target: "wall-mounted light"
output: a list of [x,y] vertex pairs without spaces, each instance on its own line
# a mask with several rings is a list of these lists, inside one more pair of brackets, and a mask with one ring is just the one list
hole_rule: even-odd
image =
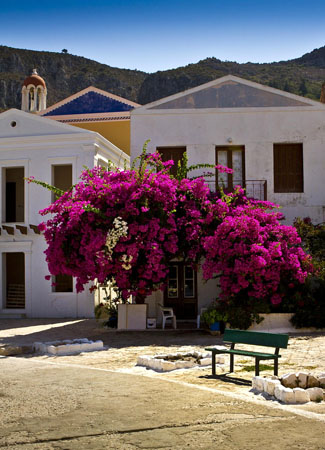
[[233,141],[233,140],[230,136],[227,140],[228,143],[232,143]]

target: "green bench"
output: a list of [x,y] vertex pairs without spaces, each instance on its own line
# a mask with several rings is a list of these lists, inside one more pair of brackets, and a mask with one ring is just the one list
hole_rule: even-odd
[[[230,354],[230,372],[234,372],[234,355],[255,357],[255,375],[259,375],[259,362],[262,360],[274,360],[274,375],[278,375],[278,359],[282,356],[278,353],[280,348],[287,348],[289,336],[286,334],[279,334],[260,332],[238,330],[236,329],[226,329],[223,337],[224,343],[229,343],[231,344],[230,348],[226,348],[224,349],[216,347],[211,347],[204,349],[212,352],[212,375],[216,375],[215,364],[216,354]],[[274,353],[259,352],[246,350],[235,349],[235,344],[247,344],[251,345],[276,348]]]

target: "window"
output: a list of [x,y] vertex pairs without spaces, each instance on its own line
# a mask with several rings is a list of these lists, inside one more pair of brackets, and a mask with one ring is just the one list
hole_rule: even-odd
[[[72,164],[68,164],[64,165],[53,165],[52,168],[52,184],[59,189],[66,191],[72,186]],[[53,200],[54,202],[54,197]]]
[[63,274],[53,276],[53,279],[52,292],[73,292],[73,280],[72,276]]
[[25,256],[23,252],[2,253],[3,263],[3,284],[4,294],[3,298],[5,299],[3,307],[10,309],[25,309]]
[[274,193],[294,193],[303,192],[303,145],[301,144],[274,144]]
[[172,160],[174,161],[174,165],[171,167],[170,172],[171,175],[176,176],[178,167],[178,162],[181,161],[183,156],[186,151],[186,147],[157,147],[157,151],[161,154],[162,160],[163,162],[167,161]]
[[245,177],[244,154],[244,146],[221,146],[216,148],[216,163],[229,168],[234,169],[232,174],[223,173],[216,171],[216,177],[218,186],[223,187],[227,191],[232,191],[236,185],[245,186]]
[[4,209],[3,222],[24,222],[25,198],[24,171],[24,167],[11,167],[9,168],[3,168],[3,198]]

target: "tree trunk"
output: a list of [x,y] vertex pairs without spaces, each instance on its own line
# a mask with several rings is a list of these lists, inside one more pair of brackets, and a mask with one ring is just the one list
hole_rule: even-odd
[[138,304],[144,304],[145,302],[146,296],[147,295],[143,294],[138,293],[135,298],[135,303]]

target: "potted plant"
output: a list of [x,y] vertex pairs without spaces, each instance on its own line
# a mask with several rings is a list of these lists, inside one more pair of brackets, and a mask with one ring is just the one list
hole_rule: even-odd
[[223,334],[225,329],[225,325],[228,319],[228,315],[226,311],[222,310],[218,302],[213,302],[208,308],[207,310],[202,313],[201,318],[202,323],[204,323],[210,332]]
[[102,302],[96,305],[94,310],[95,314],[96,320],[104,320],[103,325],[106,326],[114,328],[118,327],[117,326],[117,305],[112,301],[102,301]]

